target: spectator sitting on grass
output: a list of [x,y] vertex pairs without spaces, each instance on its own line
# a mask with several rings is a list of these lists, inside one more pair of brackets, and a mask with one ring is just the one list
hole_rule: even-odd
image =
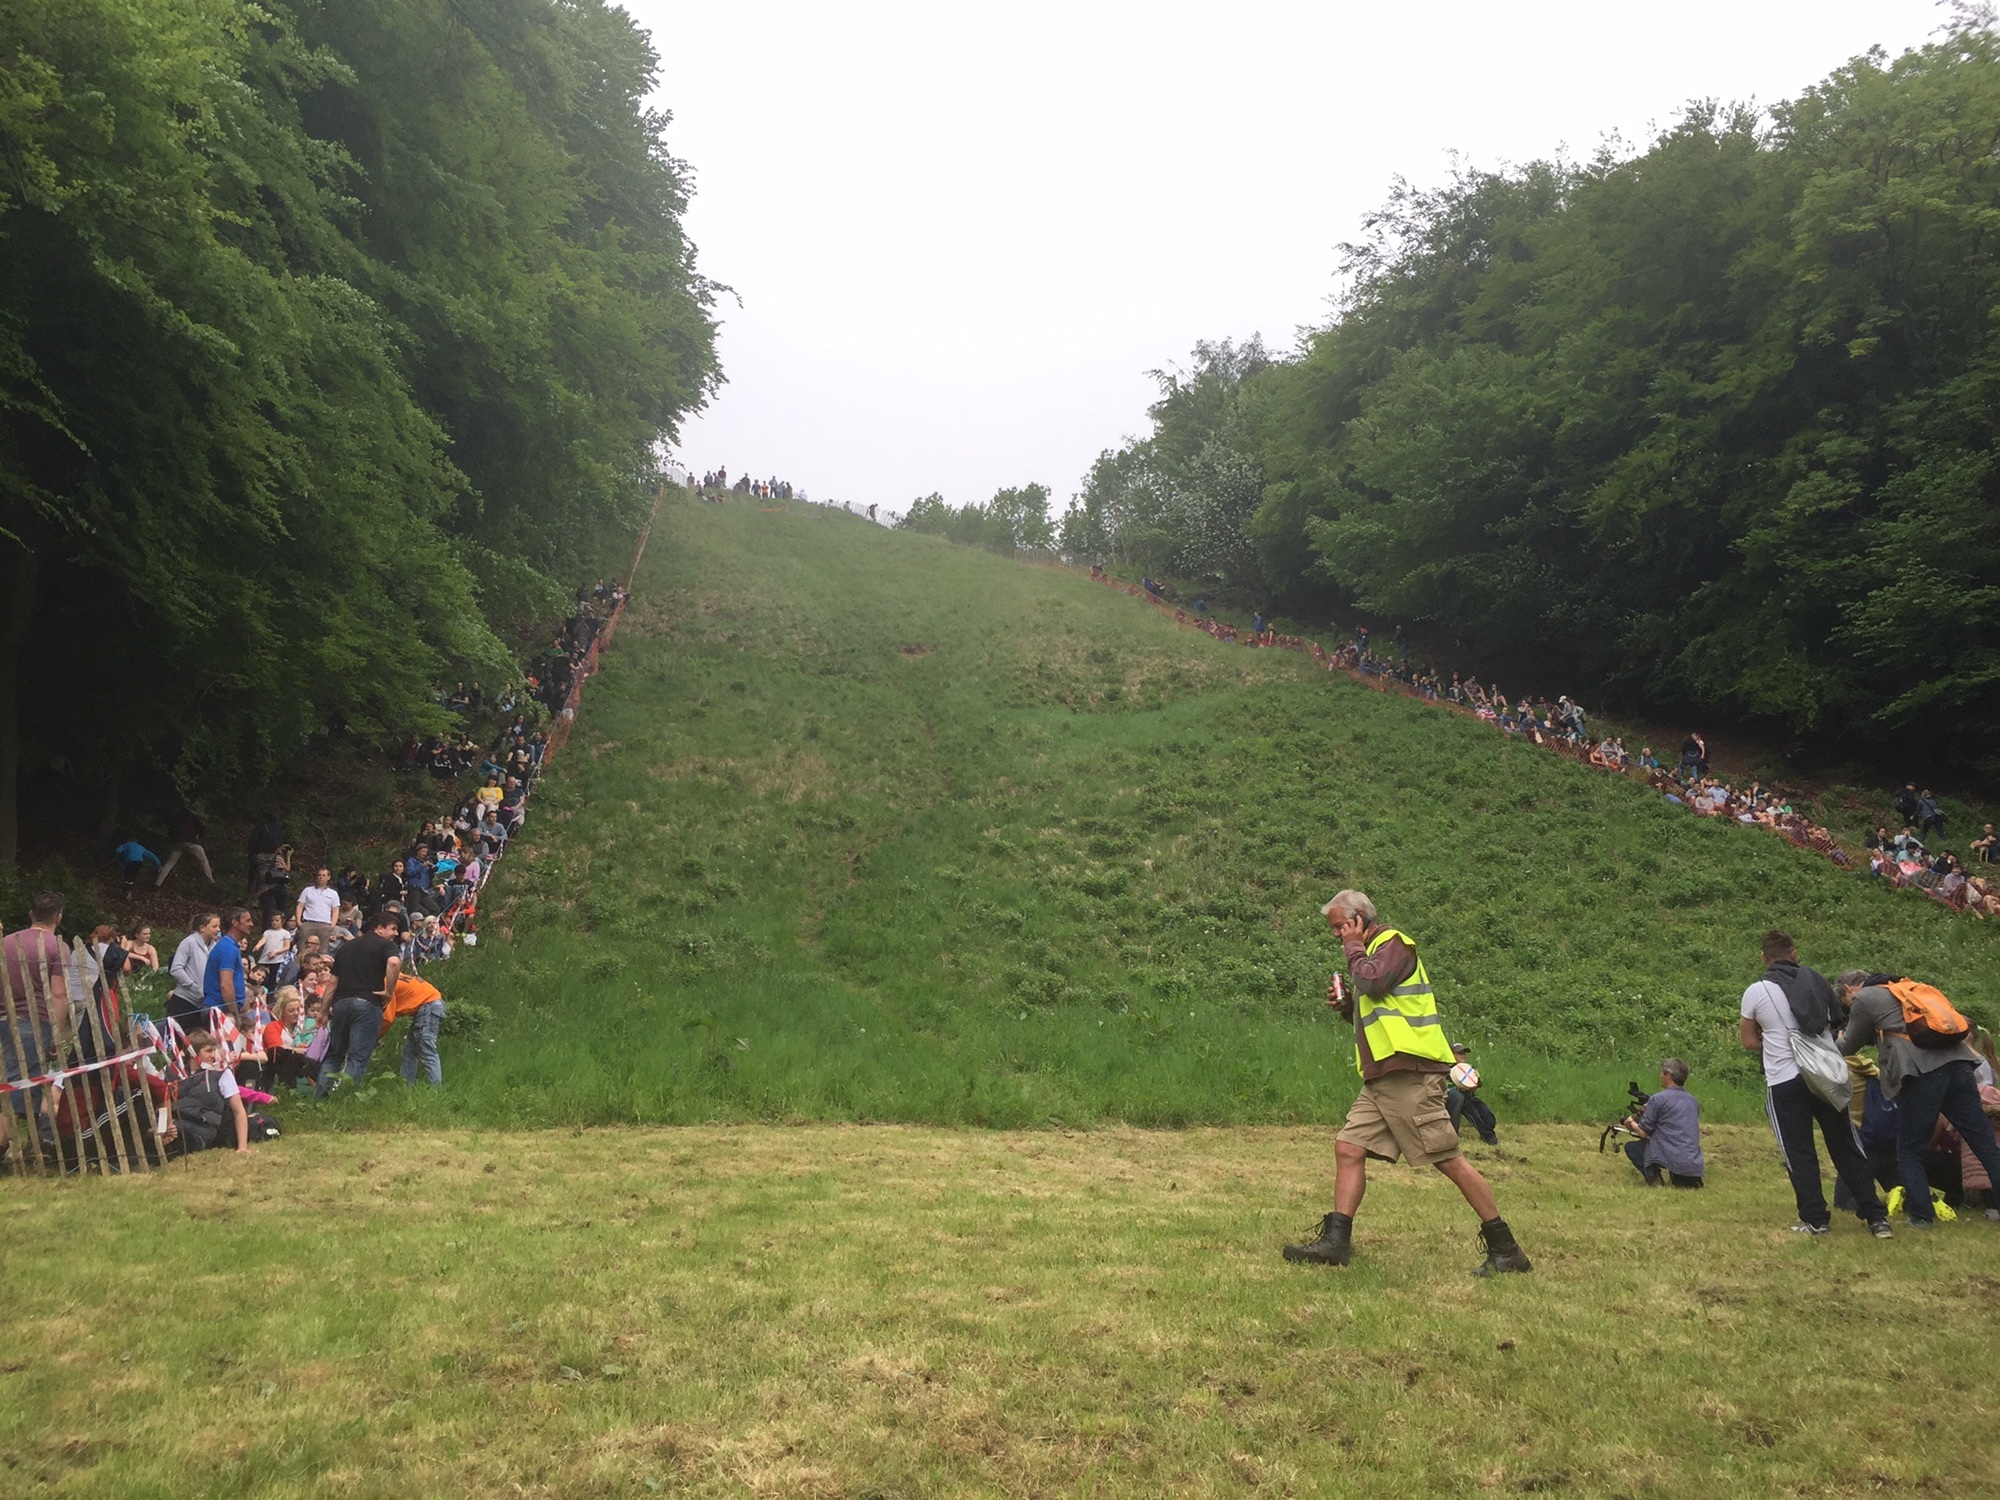
[[524,816],[526,791],[519,778],[509,777],[503,791],[503,797],[497,812],[502,842],[518,831]]
[[2000,916],[2000,892],[1996,892],[1990,883],[1980,877],[1968,876],[1964,889],[1965,911],[1982,919],[1991,916]]
[[414,925],[410,957],[412,961],[419,964],[440,961],[449,957],[451,949],[449,939],[441,930],[440,917],[433,915],[419,917]]
[[322,955],[324,950],[316,933],[297,940],[283,962],[276,967],[271,976],[274,988],[298,984],[312,957]]
[[309,1010],[316,1001],[323,998],[330,998],[332,990],[331,959],[325,955],[315,953],[302,961],[299,975],[296,983]]
[[1965,889],[1968,884],[1968,879],[1962,867],[1958,866],[1955,856],[1949,856],[1951,867],[1940,879],[1936,894],[1942,899],[1953,906],[1961,906],[1965,899]]
[[1654,1094],[1637,1117],[1628,1116],[1620,1123],[1638,1138],[1626,1145],[1625,1152],[1649,1186],[1658,1186],[1664,1177],[1676,1188],[1701,1188],[1706,1165],[1700,1145],[1700,1111],[1697,1099],[1684,1088],[1691,1069],[1679,1058],[1667,1058],[1660,1065],[1661,1090]]
[[1996,850],[1996,845],[2000,845],[2000,840],[1996,840],[1994,824],[1990,822],[1984,824],[1982,835],[1971,840],[1969,846],[1975,861],[1991,864],[2000,862],[2000,850]]
[[129,955],[129,966],[135,969],[140,967],[156,972],[160,966],[159,954],[152,942],[150,925],[142,921],[130,926],[126,932],[124,945]]
[[276,992],[272,1018],[265,1026],[262,1038],[270,1085],[296,1086],[305,1066],[304,1048],[306,1039],[299,1036],[305,1014],[303,997],[295,986],[283,986]]
[[[222,1123],[225,1130],[232,1130],[236,1152],[248,1154],[249,1148],[249,1124],[238,1081],[224,1061],[222,1042],[208,1031],[197,1030],[188,1034],[187,1041],[195,1056],[196,1072],[181,1084],[180,1098],[183,1104],[192,1103],[195,1098],[207,1093],[219,1098],[227,1112]],[[224,1137],[219,1135],[214,1144],[221,1145]]]

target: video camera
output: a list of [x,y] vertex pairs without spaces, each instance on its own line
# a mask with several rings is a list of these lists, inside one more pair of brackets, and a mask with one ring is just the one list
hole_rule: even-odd
[[[1628,1082],[1628,1095],[1632,1106],[1628,1115],[1635,1117],[1644,1109],[1652,1096],[1641,1090],[1635,1082]],[[1599,1153],[1605,1153],[1613,1136],[1629,1136],[1633,1133],[1623,1125],[1622,1120],[1608,1125],[1600,1135]]]

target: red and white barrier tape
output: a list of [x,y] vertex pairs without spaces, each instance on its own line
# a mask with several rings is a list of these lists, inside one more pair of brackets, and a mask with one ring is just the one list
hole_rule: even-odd
[[37,1087],[50,1086],[61,1089],[70,1078],[135,1061],[156,1051],[154,1045],[147,1046],[109,1058],[13,1082],[0,1082],[0,1094],[24,1092]]

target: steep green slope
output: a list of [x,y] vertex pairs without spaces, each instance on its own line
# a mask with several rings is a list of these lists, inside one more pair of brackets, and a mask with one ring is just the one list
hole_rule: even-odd
[[449,991],[496,1007],[496,1037],[476,1054],[454,1056],[445,1097],[377,1100],[377,1109],[487,1119],[873,1118],[1004,1123],[1298,1120],[1336,1115],[1356,1086],[1348,1041],[1321,1001],[1337,950],[1316,909],[1340,885],[1357,884],[1424,942],[1454,1034],[1475,1045],[1503,1118],[1599,1114],[1667,1051],[1690,1056],[1712,1111],[1751,1109],[1756,1074],[1734,1043],[1736,1002],[1768,925],[1790,927],[1822,968],[1862,963],[1926,973],[1974,1009],[1995,1010],[1990,933],[1751,831],[1691,819],[1634,783],[1592,772],[1425,705],[1328,677],[1303,656],[1222,646],[1087,580],[812,511],[684,506],[662,513],[626,624],[516,854],[503,863],[482,920],[488,942],[449,970]]

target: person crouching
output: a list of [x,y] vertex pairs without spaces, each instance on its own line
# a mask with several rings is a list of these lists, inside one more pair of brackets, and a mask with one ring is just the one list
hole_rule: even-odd
[[1620,1123],[1637,1138],[1623,1149],[1649,1186],[1658,1186],[1664,1178],[1677,1188],[1702,1188],[1705,1168],[1700,1142],[1700,1105],[1685,1086],[1691,1070],[1686,1062],[1676,1057],[1663,1060],[1660,1067],[1661,1090],[1655,1093],[1636,1117],[1628,1116]]

